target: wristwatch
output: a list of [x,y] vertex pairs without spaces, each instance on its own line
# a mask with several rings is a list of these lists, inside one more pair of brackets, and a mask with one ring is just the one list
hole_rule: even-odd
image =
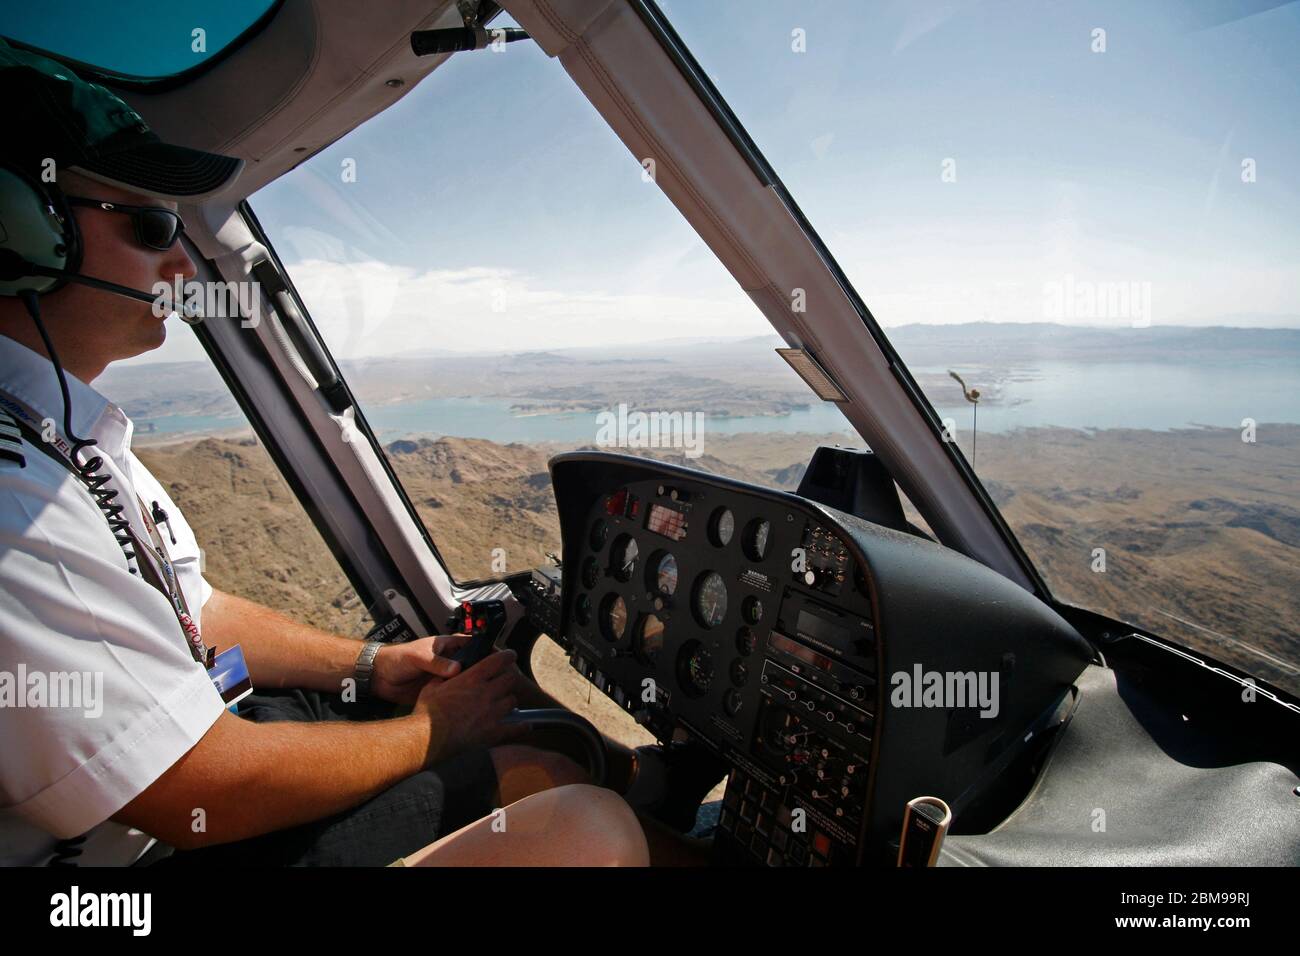
[[375,658],[384,645],[377,641],[366,641],[356,661],[354,672],[358,700],[364,700],[370,697]]

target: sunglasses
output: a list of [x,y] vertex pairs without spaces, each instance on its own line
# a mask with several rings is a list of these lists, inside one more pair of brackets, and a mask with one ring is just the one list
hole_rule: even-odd
[[184,228],[183,220],[175,211],[162,207],[136,206],[82,197],[67,197],[68,204],[74,206],[96,208],[106,211],[125,214],[131,216],[137,239],[144,247],[165,252],[172,247]]

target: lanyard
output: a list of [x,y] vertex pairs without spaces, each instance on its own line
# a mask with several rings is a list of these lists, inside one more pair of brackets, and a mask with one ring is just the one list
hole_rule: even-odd
[[199,628],[190,615],[185,597],[166,546],[150,513],[137,493],[137,501],[144,524],[152,542],[152,546],[146,545],[162,571],[161,580],[165,587],[165,591],[195,659],[210,669],[215,649],[206,647],[201,637]]
[[[141,576],[166,598],[176,617],[187,647],[195,660],[206,668],[212,667],[215,649],[206,646],[190,614],[173,565],[155,525],[137,494],[136,499],[146,528],[153,541],[153,546],[143,543],[129,525],[124,529],[137,553],[147,551],[153,560],[140,562]],[[0,405],[21,417],[20,427],[32,445],[69,470],[96,500],[97,508],[100,500],[111,501],[117,492],[108,483],[110,479],[107,473],[97,476],[90,475],[77,466],[71,457],[71,446],[56,431],[52,442],[43,441],[38,425],[41,421],[27,404],[0,390]],[[92,490],[90,483],[92,477],[99,482]]]

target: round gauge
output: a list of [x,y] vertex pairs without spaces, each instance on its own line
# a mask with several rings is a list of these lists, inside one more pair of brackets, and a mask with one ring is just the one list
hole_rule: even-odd
[[746,528],[742,541],[742,548],[744,552],[751,560],[760,561],[764,559],[767,553],[769,537],[771,528],[770,522],[764,519],[755,519]]
[[595,587],[600,577],[600,567],[598,562],[594,556],[588,556],[583,563],[581,575],[582,581],[586,588],[591,589]]
[[647,568],[648,584],[653,595],[667,597],[672,596],[676,589],[678,581],[678,567],[677,562],[673,555],[667,552],[659,552],[652,556]]
[[579,594],[575,602],[574,614],[579,624],[583,626],[590,624],[592,616],[592,604],[589,596],[585,594]]
[[742,696],[738,690],[731,688],[725,693],[723,704],[727,714],[734,717],[741,709],[743,702]]
[[593,525],[589,534],[589,543],[593,551],[598,551],[602,549],[607,539],[608,531],[608,526],[605,519],[597,519]]
[[715,546],[725,547],[733,537],[735,524],[734,516],[729,509],[722,507],[714,511],[710,518],[709,525],[709,538]]
[[726,614],[728,599],[726,584],[720,574],[711,571],[706,573],[696,582],[694,607],[697,618],[705,627],[712,628],[721,624]]
[[615,578],[625,582],[631,579],[639,553],[639,549],[635,539],[628,535],[622,535],[615,540],[611,550],[610,569]]
[[659,617],[653,614],[648,614],[642,620],[638,629],[634,649],[637,657],[645,663],[653,665],[657,660],[662,649],[665,624]]
[[742,687],[747,683],[748,677],[748,667],[742,659],[734,659],[730,666],[730,676],[732,683],[738,687]]
[[761,600],[754,596],[748,596],[742,603],[742,618],[749,624],[757,624],[762,619],[763,613],[763,608]]
[[601,617],[601,625],[605,638],[611,642],[616,642],[622,639],[626,630],[628,611],[626,603],[621,595],[611,594],[605,598],[602,606]]
[[757,644],[757,638],[753,631],[748,627],[742,627],[737,634],[736,643],[737,650],[744,656],[748,656],[752,654],[756,648]]
[[677,665],[677,675],[682,688],[689,697],[700,697],[709,691],[713,678],[713,663],[711,654],[700,641],[691,640],[683,644],[678,654]]

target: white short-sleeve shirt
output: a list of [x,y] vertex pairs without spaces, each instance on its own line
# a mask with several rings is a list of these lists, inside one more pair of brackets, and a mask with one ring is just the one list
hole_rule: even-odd
[[[85,486],[55,460],[24,442],[25,465],[0,457],[0,865],[42,864],[51,860],[57,840],[88,834],[77,863],[109,865],[132,863],[152,843],[152,837],[108,820],[195,745],[225,709],[204,668],[193,659],[169,601],[138,574],[130,574],[126,557]],[[150,541],[136,498],[165,509],[176,545],[161,527],[192,619],[202,628],[201,608],[213,591],[200,573],[199,549],[189,525],[161,486],[129,450],[133,425],[123,412],[88,385],[68,374],[75,433],[98,441],[82,458],[98,454],[139,541]],[[0,334],[0,408],[10,395],[41,419],[53,419],[62,435],[63,407],[54,367],[46,358]]]

